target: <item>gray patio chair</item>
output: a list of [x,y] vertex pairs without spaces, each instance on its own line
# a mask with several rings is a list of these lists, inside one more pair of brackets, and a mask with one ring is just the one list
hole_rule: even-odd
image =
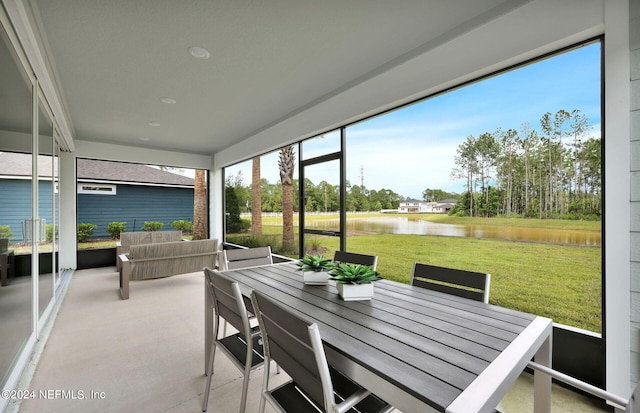
[[411,284],[420,287],[442,292],[453,295],[468,298],[486,303],[489,303],[490,283],[490,274],[442,267],[418,263],[414,263]]
[[223,250],[223,254],[225,265],[225,269],[229,270],[255,266],[272,264],[273,263],[270,246],[264,247],[248,248]]
[[347,263],[364,265],[372,267],[374,271],[376,270],[378,257],[376,256],[362,254],[342,251],[335,251],[333,261],[337,263]]
[[[270,246],[264,247],[244,248],[223,250],[222,253],[224,264],[223,269],[228,270],[245,268],[255,266],[273,264]],[[248,302],[246,302],[249,318],[252,319],[255,317],[252,313]],[[227,326],[225,322],[222,333],[226,335]]]
[[[260,338],[260,331],[259,326],[251,327],[244,301],[237,282],[235,282],[223,274],[209,268],[205,268],[204,272],[207,279],[207,289],[213,303],[215,311],[214,324],[214,330],[210,356],[207,367],[207,378],[202,409],[204,413],[207,409],[211,383],[214,367],[215,352],[218,347],[244,375],[240,407],[240,413],[245,413],[247,393],[251,370],[263,365],[264,361],[262,346],[259,342]],[[219,328],[221,319],[231,324],[239,332],[218,339]]]
[[[263,413],[265,408],[265,401],[269,401],[275,410],[281,413],[286,412],[304,413],[309,412],[377,412],[390,412],[393,408],[368,390],[361,387],[328,365],[317,324],[309,322],[299,317],[259,292],[254,290],[251,295],[253,305],[263,334],[265,363],[262,395],[258,412]],[[274,359],[293,379],[269,391],[269,362]]]

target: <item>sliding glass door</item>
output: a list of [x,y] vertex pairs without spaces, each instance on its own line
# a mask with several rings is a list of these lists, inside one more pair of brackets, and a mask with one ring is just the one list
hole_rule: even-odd
[[300,183],[300,251],[302,255],[314,254],[324,254],[331,259],[334,251],[344,246],[344,222],[342,189],[344,186],[342,180],[342,167],[341,134],[340,129],[301,143]]
[[0,79],[0,154],[0,200],[0,270],[2,274],[2,285],[0,285],[0,317],[0,388],[5,385],[16,362],[31,334],[33,317],[32,310],[32,278],[26,269],[23,277],[16,265],[21,254],[30,254],[29,244],[25,240],[22,222],[32,216],[33,148],[33,96],[31,83],[23,69],[5,30],[0,25],[0,60],[2,67],[2,75]]

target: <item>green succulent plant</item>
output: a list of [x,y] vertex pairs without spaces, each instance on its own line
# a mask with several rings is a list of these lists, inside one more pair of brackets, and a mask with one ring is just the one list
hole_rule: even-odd
[[359,264],[342,263],[333,266],[333,267],[329,273],[330,279],[340,284],[368,284],[381,279],[378,272],[374,271],[372,267]]
[[331,260],[327,259],[322,255],[308,255],[299,259],[297,264],[300,271],[308,271],[319,272],[333,268],[333,264]]

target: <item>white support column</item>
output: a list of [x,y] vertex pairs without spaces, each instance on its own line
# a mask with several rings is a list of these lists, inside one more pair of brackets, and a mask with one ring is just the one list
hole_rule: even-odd
[[606,85],[604,98],[606,123],[604,140],[605,168],[605,229],[603,243],[605,247],[604,289],[605,299],[606,375],[606,388],[609,392],[623,396],[630,395],[630,202],[630,100],[629,21],[629,0],[604,1],[605,21],[605,63],[604,80]]
[[59,220],[60,218],[59,235],[60,244],[59,259],[61,269],[77,269],[76,222],[76,159],[75,154],[67,152],[60,152],[60,161],[59,180],[60,208]]
[[222,243],[224,232],[224,208],[223,204],[224,186],[223,174],[221,169],[215,169],[212,164],[209,176],[208,184],[209,206],[209,238],[217,238]]

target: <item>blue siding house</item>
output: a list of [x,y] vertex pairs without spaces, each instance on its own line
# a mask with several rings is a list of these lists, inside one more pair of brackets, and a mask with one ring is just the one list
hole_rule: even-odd
[[113,196],[101,194],[78,194],[77,223],[90,223],[98,225],[94,232],[94,237],[102,238],[109,237],[105,230],[109,223],[115,221],[126,221],[126,231],[140,231],[145,221],[154,221],[163,222],[165,231],[173,229],[170,225],[174,220],[181,220],[193,221],[193,189],[187,188],[175,188],[159,186],[138,186],[117,184],[117,194]]
[[[27,180],[23,179],[19,180],[0,178],[0,226],[9,226],[10,230],[13,234],[12,238],[13,242],[24,242],[27,237],[23,232],[23,221],[31,219],[31,180]],[[50,180],[40,180],[39,185],[39,196],[43,199],[51,200],[52,185]],[[48,223],[52,223],[52,206],[50,201],[42,204],[38,215]],[[9,193],[13,195],[10,197],[4,195]]]
[[[97,225],[92,238],[107,238],[111,236],[106,232],[107,225],[114,221],[126,222],[126,231],[140,231],[145,221],[158,221],[164,224],[163,230],[172,230],[171,223],[176,220],[193,221],[194,179],[147,165],[82,159],[77,159],[77,223],[89,223]],[[31,217],[31,155],[23,154],[0,152],[0,226],[8,225],[13,233],[13,242],[24,242],[26,234],[23,233],[23,222]],[[50,199],[53,188],[50,175],[40,179],[39,190],[44,199]],[[49,225],[52,221],[51,204],[42,205],[38,215]],[[4,196],[11,192],[11,196]]]
[[[12,234],[11,241],[20,243],[25,241],[30,236],[23,231],[24,225],[32,216],[31,196],[32,192],[32,163],[30,154],[24,154],[0,152],[0,226],[8,226]],[[38,185],[38,192],[41,200],[51,200],[53,188],[51,180],[51,157],[41,156],[39,162],[39,169],[41,173]],[[44,219],[45,224],[52,223],[52,206],[50,202],[40,202],[39,218]],[[47,234],[43,233],[43,237]]]

